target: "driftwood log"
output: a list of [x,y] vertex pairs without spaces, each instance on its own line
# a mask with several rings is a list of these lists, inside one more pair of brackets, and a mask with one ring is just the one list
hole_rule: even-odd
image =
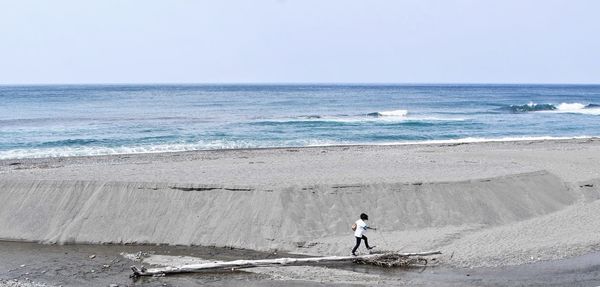
[[407,253],[390,253],[374,254],[355,256],[333,256],[321,257],[299,258],[283,258],[273,259],[251,260],[218,261],[207,263],[178,266],[172,266],[147,269],[143,267],[139,268],[135,266],[131,267],[135,276],[163,276],[169,274],[199,272],[207,270],[222,269],[236,269],[277,265],[281,266],[290,265],[299,265],[311,263],[339,262],[346,261],[361,261],[363,262],[374,261],[378,258],[388,258],[391,256],[403,257],[436,255],[442,253],[439,251],[428,251],[430,252]]

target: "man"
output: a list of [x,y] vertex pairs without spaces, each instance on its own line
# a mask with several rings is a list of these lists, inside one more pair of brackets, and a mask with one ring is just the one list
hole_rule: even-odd
[[363,234],[369,229],[376,230],[376,228],[369,227],[369,226],[364,222],[368,220],[368,215],[364,213],[361,213],[360,218],[360,219],[356,221],[354,225],[352,226],[354,231],[354,235],[356,239],[356,244],[353,249],[352,251],[352,255],[356,257],[356,253],[355,253],[359,246],[361,242],[361,240],[364,240],[366,248],[369,250],[373,249],[375,246],[371,247],[369,246],[367,237]]

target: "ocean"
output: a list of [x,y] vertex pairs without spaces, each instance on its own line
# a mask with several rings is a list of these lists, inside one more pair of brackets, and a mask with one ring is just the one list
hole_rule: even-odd
[[0,159],[76,156],[220,149],[370,144],[412,144],[438,142],[463,142],[592,137],[600,136],[600,85],[46,85],[0,86]]

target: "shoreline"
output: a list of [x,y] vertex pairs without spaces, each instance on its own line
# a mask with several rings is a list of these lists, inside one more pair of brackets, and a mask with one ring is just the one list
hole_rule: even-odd
[[[402,146],[440,146],[458,144],[498,143],[529,142],[563,141],[578,140],[599,140],[600,136],[585,136],[560,137],[548,136],[503,137],[501,138],[482,138],[470,137],[457,139],[435,140],[411,141],[374,143],[321,144],[317,145],[295,146],[252,147],[244,148],[226,148],[204,149],[194,149],[168,150],[114,153],[83,155],[62,155],[34,157],[12,157],[0,158],[0,162],[4,161],[27,160],[38,160],[56,158],[75,158],[96,157],[117,156],[140,155],[165,154],[199,152],[214,152],[237,151],[271,150],[292,149],[319,148],[326,148],[330,147],[337,148],[351,147]],[[134,149],[140,147],[131,147],[127,149]],[[109,150],[112,148],[105,148]]]

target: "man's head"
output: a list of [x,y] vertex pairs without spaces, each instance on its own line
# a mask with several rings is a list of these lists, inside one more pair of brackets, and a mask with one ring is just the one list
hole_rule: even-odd
[[364,213],[361,213],[360,218],[360,219],[364,221],[364,220],[368,220],[368,215]]

